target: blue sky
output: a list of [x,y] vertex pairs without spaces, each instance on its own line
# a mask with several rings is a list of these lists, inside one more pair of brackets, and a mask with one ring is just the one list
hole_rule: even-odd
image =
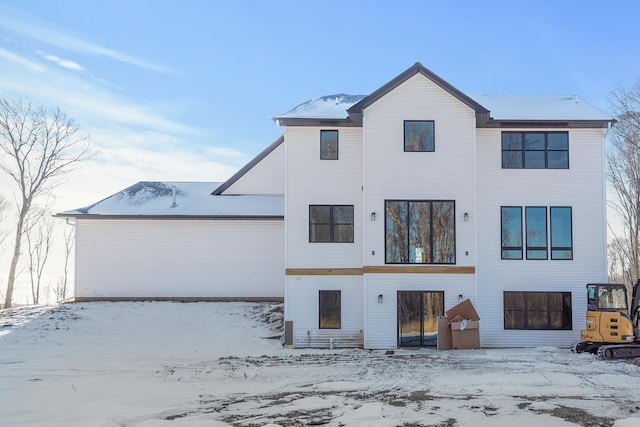
[[418,61],[464,92],[474,94],[549,94],[578,95],[606,112],[608,93],[617,86],[628,86],[640,77],[640,24],[640,2],[632,1],[427,1],[297,1],[113,0],[106,2],[71,0],[0,0],[0,95],[20,96],[45,105],[64,108],[90,136],[98,155],[68,177],[68,182],[59,189],[59,211],[90,204],[140,180],[174,180],[223,181],[281,134],[270,118],[314,97],[336,93],[369,94]]

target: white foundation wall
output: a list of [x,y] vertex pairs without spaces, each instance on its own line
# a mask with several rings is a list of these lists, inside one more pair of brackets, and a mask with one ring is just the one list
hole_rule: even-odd
[[[328,348],[332,346],[337,347],[362,347],[363,341],[363,288],[361,275],[347,276],[296,276],[288,275],[286,279],[286,286],[285,311],[287,320],[293,321],[293,347],[313,347]],[[319,329],[319,290],[341,290],[341,329]]]
[[[476,307],[481,318],[481,344],[488,347],[549,345],[565,347],[580,339],[580,331],[585,325],[586,297],[586,283],[607,282],[606,231],[603,138],[602,129],[569,129],[569,169],[501,169],[501,129],[478,129],[478,173],[477,207],[478,250],[477,261],[478,303]],[[526,260],[501,260],[501,206],[521,206],[523,210],[527,206],[572,206],[573,260]],[[572,293],[572,330],[504,330],[503,291],[559,291]],[[535,131],[555,130],[559,129],[523,129]]]
[[[287,184],[285,196],[286,242],[286,268],[362,268],[363,221],[362,194],[362,128],[303,127],[288,127],[286,133],[286,148]],[[309,205],[354,205],[354,243],[309,243]],[[338,129],[338,160],[320,160],[320,130]]]
[[[444,307],[445,311],[459,303],[460,298],[469,299],[476,306],[474,274],[417,274],[403,273],[401,274],[364,274],[365,288],[365,324],[364,347],[370,349],[393,349],[397,347],[398,341],[398,318],[397,295],[398,291],[444,291]],[[382,303],[378,302],[378,295],[382,295]]]
[[282,220],[138,220],[116,219],[84,220],[79,218],[76,222],[76,247],[75,298],[178,297],[209,298],[273,298],[280,299],[284,297],[284,225]]

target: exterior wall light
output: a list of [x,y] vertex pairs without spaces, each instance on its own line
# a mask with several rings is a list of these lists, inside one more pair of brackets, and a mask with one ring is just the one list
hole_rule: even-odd
[[371,221],[375,221],[376,219],[376,212],[371,212],[371,213],[370,217]]
[[469,217],[469,214],[465,212],[464,215],[464,221],[468,221]]
[[383,301],[383,296],[384,295],[380,294],[378,296],[378,302],[380,305]]

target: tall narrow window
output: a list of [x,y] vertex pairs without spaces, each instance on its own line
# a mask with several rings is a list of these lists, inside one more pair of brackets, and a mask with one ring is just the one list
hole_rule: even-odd
[[354,209],[353,205],[310,205],[309,210],[309,242],[316,243],[353,243],[354,239]]
[[406,120],[404,123],[404,152],[433,152],[435,148],[434,121],[428,121]]
[[338,130],[320,130],[320,160],[338,160]]
[[504,329],[553,330],[572,330],[572,304],[570,292],[540,292],[506,291],[503,294],[504,310]]
[[522,229],[522,207],[501,207],[501,241],[502,259],[523,259]]
[[527,259],[539,259],[546,260],[548,256],[547,251],[547,211],[546,207],[525,207],[526,227],[526,255]]
[[569,260],[573,259],[572,232],[572,207],[550,207],[551,249],[551,259],[560,260]]
[[341,329],[341,291],[337,290],[319,290],[319,329]]
[[455,205],[453,201],[400,201],[385,201],[385,226],[386,230],[385,247],[385,262],[393,264],[455,264]]

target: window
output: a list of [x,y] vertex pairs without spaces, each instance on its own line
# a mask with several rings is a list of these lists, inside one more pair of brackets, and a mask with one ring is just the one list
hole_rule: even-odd
[[522,222],[522,207],[501,207],[501,233],[502,259],[523,259]]
[[569,169],[568,140],[568,132],[502,132],[502,168],[529,169]]
[[547,259],[547,211],[546,207],[525,207],[526,227],[526,259]]
[[353,243],[354,239],[354,209],[353,205],[310,205],[309,210],[309,242],[316,243]]
[[406,120],[404,123],[404,152],[433,152],[435,148],[434,139],[434,121],[428,121]]
[[320,130],[320,160],[338,160],[338,130]]
[[319,329],[341,329],[341,291],[337,290],[319,290]]
[[570,292],[523,292],[505,291],[503,295],[504,303],[504,329],[554,330],[572,330],[572,305]]
[[572,237],[572,207],[550,207],[551,239],[551,259],[556,260],[569,260],[573,259]]
[[385,262],[393,264],[455,264],[455,201],[385,201]]
[[[526,260],[547,260],[549,256],[548,235],[550,235],[551,260],[573,260],[572,223],[572,207],[525,207],[525,218]],[[522,207],[514,206],[501,206],[501,259],[523,260],[523,236]],[[549,222],[547,216],[547,209],[549,213]]]

